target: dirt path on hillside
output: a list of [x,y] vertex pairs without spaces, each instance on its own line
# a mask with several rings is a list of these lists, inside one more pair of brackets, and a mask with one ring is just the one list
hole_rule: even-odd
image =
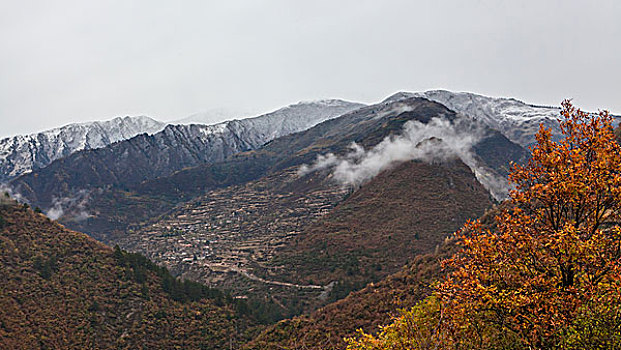
[[284,282],[267,280],[252,274],[251,274],[244,270],[237,268],[231,268],[231,270],[236,272],[252,280],[268,284],[277,285],[281,286],[292,287],[304,289],[323,289],[327,287],[316,285],[302,285]]

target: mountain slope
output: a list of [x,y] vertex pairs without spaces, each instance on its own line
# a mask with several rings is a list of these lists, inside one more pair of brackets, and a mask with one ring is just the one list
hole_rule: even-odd
[[[301,348],[311,350],[329,350],[342,349],[346,347],[344,339],[348,337],[355,337],[358,329],[362,329],[367,333],[376,333],[380,326],[389,323],[393,316],[399,316],[399,311],[413,306],[432,292],[433,284],[448,272],[442,268],[442,261],[451,257],[459,248],[453,234],[449,239],[444,240],[434,251],[418,255],[399,271],[375,283],[370,283],[358,291],[352,292],[344,298],[308,314],[282,321],[269,327],[246,345],[243,349],[270,350],[289,348]],[[495,217],[506,207],[504,203],[486,212],[480,219],[481,224],[492,229]]]
[[[315,162],[318,156],[331,153],[340,155],[348,153],[353,141],[368,151],[390,136],[402,134],[405,124],[411,120],[423,124],[436,117],[459,120],[461,124],[470,125],[467,118],[457,115],[440,104],[419,98],[415,98],[388,104],[380,104],[362,108],[335,119],[329,120],[305,131],[275,139],[257,150],[235,154],[223,162],[206,164],[182,170],[165,177],[161,177],[124,188],[112,188],[87,192],[88,200],[83,202],[83,206],[63,219],[66,224],[73,228],[96,236],[105,241],[107,235],[124,232],[129,227],[151,220],[177,205],[215,189],[257,180],[268,174]],[[490,174],[501,174],[511,161],[519,161],[527,154],[521,147],[509,141],[499,133],[484,127],[481,132],[479,143],[473,147],[473,166]],[[481,157],[487,154],[494,155],[494,165]],[[38,179],[28,178],[29,182],[42,181]],[[84,210],[90,215],[85,220]],[[45,207],[37,202],[33,204]]]
[[249,318],[243,316],[240,302],[229,299],[221,293],[196,284],[177,282],[165,271],[155,266],[143,257],[111,249],[81,233],[73,232],[20,205],[2,202],[0,209],[0,348],[13,349],[45,349],[54,348],[73,349],[96,348],[148,348],[159,349],[184,348],[224,349],[240,340],[236,337],[249,325]]
[[[411,98],[362,108],[299,133],[274,139],[256,150],[234,154],[222,162],[204,164],[153,179],[134,183],[124,188],[103,186],[88,193],[89,200],[81,203],[88,216],[80,220],[64,221],[74,227],[81,227],[99,238],[113,241],[124,235],[133,236],[136,250],[142,249],[141,241],[161,245],[142,250],[155,256],[159,261],[176,263],[175,271],[194,278],[198,276],[192,268],[205,262],[208,254],[192,254],[188,247],[213,248],[214,262],[230,269],[224,271],[225,284],[249,278],[254,285],[246,284],[247,290],[260,286],[272,303],[297,310],[316,307],[344,292],[345,283],[332,283],[348,273],[347,266],[337,266],[319,286],[295,284],[314,282],[282,269],[272,256],[309,227],[308,241],[296,241],[310,257],[319,256],[321,261],[343,257],[342,252],[328,244],[324,253],[314,250],[314,243],[320,243],[344,230],[344,238],[357,238],[356,233],[370,233],[352,221],[365,219],[365,225],[376,230],[358,246],[343,245],[346,263],[359,259],[363,279],[351,282],[365,283],[389,274],[414,254],[410,248],[428,251],[453,228],[434,223],[434,212],[452,224],[477,213],[491,203],[490,196],[476,180],[474,170],[483,168],[499,174],[510,161],[518,161],[525,151],[500,134],[450,110],[441,104],[420,98]],[[337,161],[351,160],[352,149],[356,149],[356,164],[396,143],[406,142],[404,150],[414,155],[413,159],[398,157],[368,178],[354,184],[339,182],[335,166],[301,173],[302,165],[313,166],[331,154]],[[418,233],[425,242],[396,251],[394,258],[378,255],[366,248],[380,240],[387,240],[391,233],[375,228],[386,225],[395,235],[395,241],[408,243]],[[426,134],[438,119],[445,130],[468,134],[474,130],[478,135],[467,143],[452,144],[456,135],[436,133]],[[239,227],[226,202],[227,197],[244,222],[257,223],[268,220],[270,225],[253,237],[250,224]],[[303,256],[293,266],[310,261],[309,271],[319,278],[325,270]],[[244,252],[248,262],[228,264],[228,252]],[[394,206],[386,205],[388,221],[368,221],[383,215],[381,208],[389,198],[397,199]],[[418,192],[422,192],[417,203],[424,206],[430,203],[428,213],[407,203]],[[59,172],[47,179],[51,182],[66,182],[67,173]],[[421,223],[414,233],[408,228],[419,213]],[[443,193],[432,199],[424,189],[441,189]],[[233,249],[216,249],[228,240],[233,243]],[[295,305],[295,299],[311,301],[310,305]],[[154,230],[141,229],[148,218]],[[283,298],[292,289],[300,290],[289,299]],[[193,202],[181,205],[162,217],[158,216],[193,198]],[[346,217],[352,224],[338,222],[339,217]],[[277,290],[284,282],[289,291]],[[429,157],[417,158],[423,149]],[[413,187],[399,193],[400,188],[408,185]],[[459,207],[459,202],[468,203],[468,208]],[[208,234],[216,234],[216,240],[209,239]],[[421,139],[409,134],[422,135]]]
[[[479,216],[493,201],[489,193],[477,180],[472,170],[457,157],[396,161],[379,174],[356,187],[346,186],[335,180],[334,169],[327,168],[302,174],[300,168],[331,152],[337,155],[348,154],[353,140],[370,152],[390,140],[397,141],[410,123],[420,123],[422,130],[438,118],[453,120],[446,130],[468,120],[437,103],[419,97],[386,105],[367,107],[329,121],[303,132],[274,140],[257,150],[238,154],[227,161],[184,170],[170,176],[143,183],[124,194],[110,192],[92,200],[88,209],[97,212],[96,217],[83,222],[82,228],[102,239],[119,244],[129,250],[142,252],[155,261],[166,266],[179,275],[230,290],[237,295],[265,294],[277,300],[287,314],[310,310],[341,297],[349,291],[394,272],[416,254],[432,251],[444,238],[470,218]],[[523,156],[523,149],[497,132],[487,131],[473,150],[474,157],[488,157],[487,146],[504,156],[504,165]],[[164,200],[190,200],[158,218],[145,218],[145,224],[130,224],[131,229],[106,229],[123,222],[129,223],[155,205],[140,205],[138,200]],[[427,139],[408,145],[415,149],[427,145],[430,153],[439,150],[444,141]],[[114,203],[119,210],[103,212]],[[491,157],[500,169],[499,157]],[[109,223],[100,223],[106,216]]]
[[182,168],[221,161],[238,152],[254,149],[275,138],[305,129],[321,121],[335,117],[362,106],[360,104],[337,100],[320,101],[295,104],[259,117],[240,120],[234,120],[214,125],[169,125],[162,131],[153,135],[142,135],[98,149],[79,152],[55,162],[45,168],[13,180],[10,184],[13,190],[35,204],[49,211],[55,207],[63,205],[62,201],[69,202],[82,198],[87,191],[97,190],[113,186],[124,188],[137,184],[143,181],[169,175]]
[[560,132],[557,119],[560,109],[555,107],[534,106],[512,98],[495,98],[464,92],[454,92],[443,90],[432,90],[424,92],[399,92],[387,98],[384,102],[390,102],[411,97],[424,97],[442,104],[455,111],[480,120],[490,127],[499,131],[512,141],[524,146],[528,146],[535,142],[534,137],[541,123],[552,130],[553,136],[558,136]]
[[101,148],[118,141],[125,140],[140,134],[147,133],[151,134],[162,130],[165,124],[146,117],[120,117],[107,121],[102,121],[72,124],[30,135],[10,137],[0,140],[0,184],[25,173],[45,167],[53,161],[81,150]]
[[339,285],[340,291],[331,296],[332,300],[337,300],[346,295],[351,289],[382,278],[398,270],[416,255],[432,252],[444,239],[462,226],[467,220],[477,218],[493,205],[490,195],[477,180],[469,168],[459,160],[430,164],[420,161],[405,162],[378,175],[347,198],[319,220],[303,228],[301,233],[287,244],[270,263],[285,278],[302,284],[311,283],[323,285],[336,281]]
[[[231,175],[256,171],[252,179],[256,179],[272,171],[280,171],[290,167],[314,163],[318,156],[331,154],[343,155],[349,152],[353,141],[367,150],[379,144],[388,137],[403,134],[405,124],[410,120],[425,124],[435,118],[446,120],[455,124],[446,126],[464,134],[477,133],[473,141],[472,150],[480,164],[492,171],[504,174],[510,162],[524,160],[527,155],[526,150],[510,141],[500,133],[482,124],[463,115],[459,115],[438,103],[420,98],[412,98],[388,103],[382,103],[362,108],[339,117],[319,124],[305,131],[275,139],[255,151],[239,153],[220,163],[209,164],[179,171],[169,177],[156,179],[134,187],[133,189],[143,194],[166,196],[170,191],[181,197],[208,189],[215,185],[210,174],[220,174],[223,179],[227,179]],[[244,171],[235,171],[243,167]]]
[[447,241],[435,252],[416,256],[408,266],[376,283],[371,283],[358,291],[353,292],[341,299],[311,313],[282,321],[269,327],[242,348],[248,350],[272,350],[292,348],[299,348],[311,350],[333,350],[346,348],[344,338],[355,336],[358,329],[362,329],[368,333],[377,332],[379,326],[387,324],[393,317],[398,315],[398,310],[413,306],[431,293],[431,284],[441,276],[441,261],[450,257],[455,248],[454,241]]

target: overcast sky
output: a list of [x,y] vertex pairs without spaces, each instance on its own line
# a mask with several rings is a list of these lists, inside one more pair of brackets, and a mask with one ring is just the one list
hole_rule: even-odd
[[376,102],[399,90],[416,91],[439,88],[498,96],[511,96],[531,103],[558,105],[563,98],[574,98],[575,103],[587,109],[605,108],[621,114],[621,0],[598,1],[510,1],[412,1],[335,1],[258,1],[154,1],[2,1],[0,5],[0,136],[33,132],[78,121],[101,120],[127,115],[147,115],[160,120],[175,120],[203,110],[218,109],[264,112],[299,101],[334,97],[363,102]]

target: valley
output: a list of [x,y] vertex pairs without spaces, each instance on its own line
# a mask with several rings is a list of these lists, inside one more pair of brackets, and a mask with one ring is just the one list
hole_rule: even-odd
[[[290,169],[250,183],[211,191],[167,215],[155,223],[112,240],[128,250],[141,252],[154,261],[164,265],[180,276],[189,277],[210,285],[230,288],[229,274],[236,273],[265,284],[264,279],[254,275],[253,270],[262,268],[274,257],[275,253],[300,233],[305,226],[327,214],[349,191],[315,177],[306,182],[322,182],[319,186],[303,193],[288,191],[291,182],[296,180],[296,169]],[[269,281],[270,285],[293,286],[282,281]]]
[[[278,349],[302,344],[309,349],[342,348],[344,337],[361,328],[367,332],[388,321],[401,307],[411,307],[430,293],[430,284],[442,275],[440,262],[455,251],[454,235],[468,220],[492,216],[510,188],[504,179],[514,164],[524,164],[530,157],[522,145],[527,145],[533,133],[530,122],[522,125],[505,114],[523,107],[524,120],[541,109],[518,102],[457,94],[452,99],[449,92],[428,92],[423,95],[400,93],[374,105],[364,106],[336,101],[298,104],[250,121],[233,121],[213,126],[169,126],[156,135],[141,135],[94,150],[79,151],[7,183],[12,192],[36,207],[51,207],[59,210],[59,222],[129,253],[112,253],[150,262],[166,291],[176,298],[184,298],[179,290],[170,290],[169,283],[179,283],[186,293],[194,293],[192,282],[226,296],[235,326],[245,329],[234,338],[248,349]],[[449,100],[460,108],[458,113],[426,97]],[[550,109],[542,108],[540,118],[549,118]],[[315,114],[306,122],[303,117],[310,109]],[[126,273],[142,276],[141,268],[135,269]],[[295,118],[290,126],[277,126],[291,118]],[[177,282],[169,282],[168,270]],[[491,128],[503,124],[502,132]]]

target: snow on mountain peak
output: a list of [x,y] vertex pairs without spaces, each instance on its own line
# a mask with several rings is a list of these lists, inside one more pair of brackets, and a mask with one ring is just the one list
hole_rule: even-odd
[[256,117],[241,119],[235,119],[211,125],[201,125],[203,135],[209,135],[222,134],[227,132],[227,130],[238,135],[243,135],[255,148],[275,138],[304,130],[326,120],[334,118],[364,106],[363,104],[334,99],[329,100],[307,101],[295,103],[279,109]]
[[165,124],[145,116],[132,117],[126,116],[104,121],[74,123],[33,134],[13,136],[0,140],[0,183],[35,169],[44,167],[53,161],[66,156],[80,150],[100,148],[115,142],[128,139],[142,133],[154,133],[163,129]]
[[[188,116],[182,119],[171,121],[170,124],[184,124],[182,125],[197,124],[214,125],[229,121],[235,120],[252,119],[255,114],[248,111],[240,110],[234,110],[219,108],[213,108],[197,113]],[[287,106],[278,110],[298,110],[306,108],[347,108],[353,103],[338,99],[322,99],[320,100],[301,101]],[[272,112],[261,115],[256,116],[258,117],[273,113]],[[362,106],[360,103],[356,105]]]
[[534,137],[541,123],[552,129],[553,135],[558,136],[560,132],[557,121],[559,114],[560,108],[532,105],[513,98],[491,97],[465,92],[454,92],[443,90],[432,90],[423,92],[399,92],[389,97],[382,102],[386,103],[412,97],[422,97],[442,104],[454,111],[479,120],[502,133],[512,141],[524,146],[532,145],[535,141]]

